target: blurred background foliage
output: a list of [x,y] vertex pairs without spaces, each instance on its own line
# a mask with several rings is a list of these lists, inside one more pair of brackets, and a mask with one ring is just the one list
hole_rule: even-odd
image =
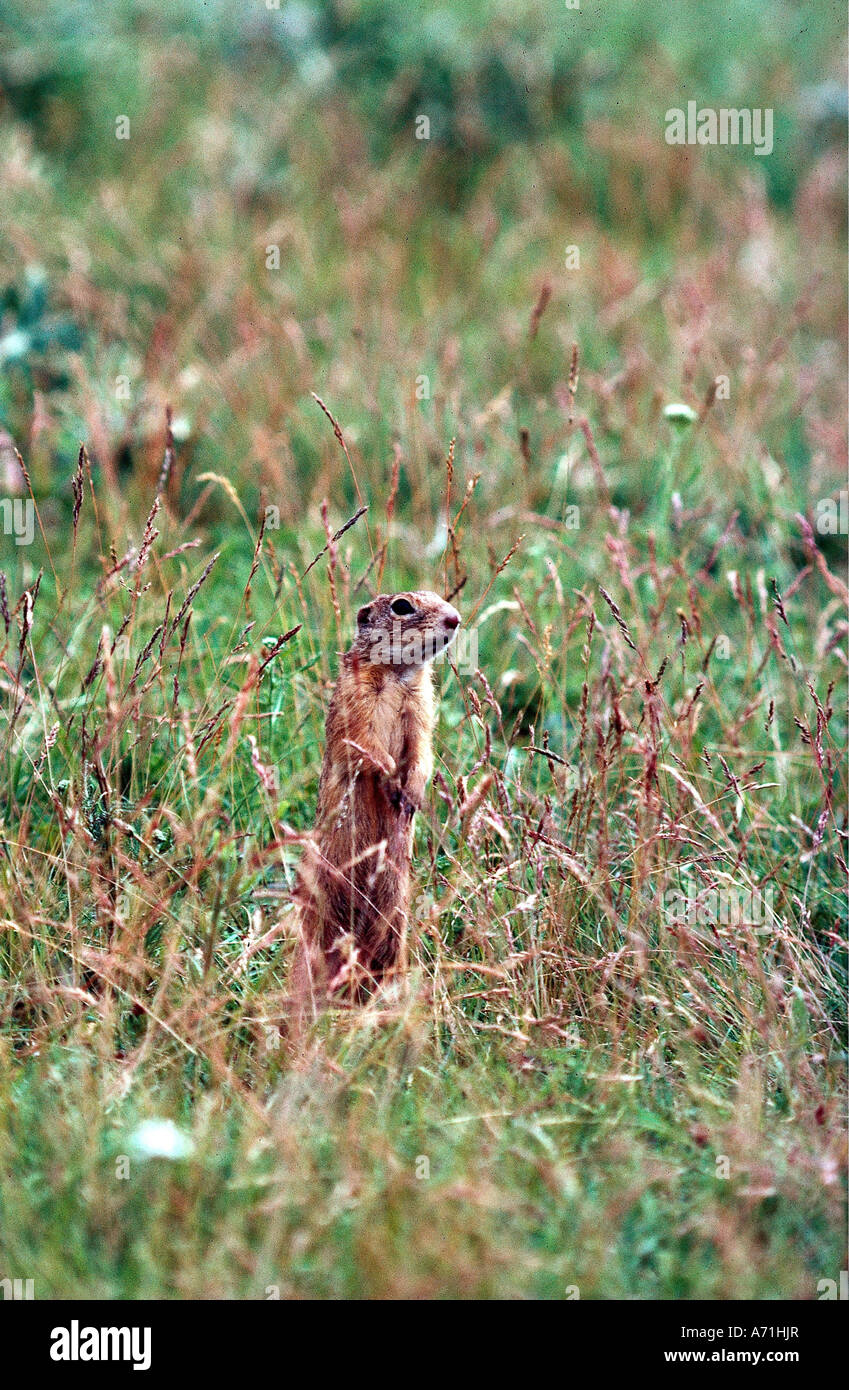
[[[599,299],[633,292],[638,277],[656,282],[685,251],[740,240],[749,278],[786,307],[801,284],[792,256],[829,274],[843,248],[842,207],[846,103],[841,45],[845,19],[840,5],[708,0],[673,6],[607,0],[573,9],[558,0],[409,6],[399,0],[337,0],[327,4],[218,0],[5,1],[0,7],[0,108],[8,218],[0,229],[0,422],[19,440],[29,426],[40,367],[42,388],[62,388],[61,352],[82,347],[86,377],[174,378],[175,316],[191,316],[207,283],[205,359],[210,368],[246,333],[236,301],[249,298],[257,332],[289,337],[288,376],[294,358],[323,374],[352,330],[364,348],[387,345],[388,319],[398,312],[404,328],[432,314],[418,373],[434,373],[437,340],[452,354],[455,333],[466,368],[505,377],[514,364],[501,325],[472,318],[497,288],[503,302],[530,295],[573,240],[598,259],[596,272],[568,285],[585,368],[611,362],[611,335],[594,331]],[[748,149],[674,149],[663,144],[664,111],[688,101],[775,109],[775,149],[765,160]],[[91,425],[69,399],[55,395],[58,456],[69,465]],[[391,305],[381,305],[382,328],[365,324],[355,304],[382,261]],[[140,401],[125,409],[111,391],[101,408],[110,434],[144,435]],[[560,359],[542,350],[527,370],[526,394],[556,385]],[[782,212],[803,214],[791,247],[778,246],[770,217]],[[204,417],[236,445],[225,392]],[[40,296],[53,310],[22,338],[18,316]],[[275,277],[264,267],[265,246],[283,239],[283,271]],[[308,451],[296,427],[290,446],[308,486]],[[640,325],[649,352],[659,349],[648,312]],[[130,120],[131,139],[116,139],[117,117]],[[415,139],[417,117],[430,121],[429,140]],[[383,396],[377,404],[385,419],[398,412]],[[387,435],[371,431],[367,443],[386,448]],[[184,394],[203,398],[203,382]]]
[[[95,6],[86,0],[45,0],[35,8],[21,0],[6,0],[0,12],[0,81],[11,109],[34,128],[44,149],[107,171],[122,155],[104,135],[104,119],[111,109],[147,121],[157,112],[178,142],[182,124],[206,103],[203,83],[179,84],[178,70],[189,63],[200,71],[223,67],[245,91],[273,94],[288,109],[336,100],[347,102],[365,123],[376,154],[382,158],[419,112],[429,114],[433,144],[451,157],[450,176],[435,191],[457,199],[504,146],[560,136],[583,170],[600,216],[611,215],[604,198],[604,163],[586,136],[594,121],[634,129],[643,121],[647,93],[664,93],[663,104],[682,106],[694,96],[704,104],[780,108],[775,157],[768,164],[769,192],[779,203],[791,200],[805,159],[844,126],[845,92],[838,78],[822,80],[840,47],[844,12],[839,4],[808,5],[781,0],[766,9],[756,0],[700,0],[684,5],[648,5],[630,0],[585,1],[575,9],[560,0],[532,0],[525,4],[464,0],[463,4],[409,6],[402,0],[334,0],[321,6],[290,0],[270,9],[263,0],[105,0]],[[251,108],[243,109],[245,152],[250,146]]]

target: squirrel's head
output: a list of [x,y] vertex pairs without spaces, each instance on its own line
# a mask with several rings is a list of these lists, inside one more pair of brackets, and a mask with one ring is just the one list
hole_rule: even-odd
[[432,660],[451,643],[460,623],[460,615],[453,606],[429,590],[377,595],[357,613],[357,634],[354,649],[362,659],[384,666],[418,669]]

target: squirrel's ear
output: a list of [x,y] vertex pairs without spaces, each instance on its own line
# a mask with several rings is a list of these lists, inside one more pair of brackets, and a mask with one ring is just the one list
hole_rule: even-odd
[[358,627],[362,627],[368,624],[371,616],[371,605],[366,605],[359,610],[357,616],[357,623]]

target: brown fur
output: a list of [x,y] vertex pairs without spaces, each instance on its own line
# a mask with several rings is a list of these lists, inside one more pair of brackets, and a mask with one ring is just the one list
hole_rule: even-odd
[[[431,771],[434,704],[430,662],[454,636],[460,615],[434,593],[421,591],[379,596],[359,610],[357,639],[341,660],[340,673],[330,701],[315,827],[301,867],[297,897],[301,905],[301,942],[296,962],[293,995],[297,1014],[314,1016],[324,999],[338,991],[355,1000],[404,961],[414,814],[420,808]],[[393,613],[393,605],[413,608],[411,615]]]

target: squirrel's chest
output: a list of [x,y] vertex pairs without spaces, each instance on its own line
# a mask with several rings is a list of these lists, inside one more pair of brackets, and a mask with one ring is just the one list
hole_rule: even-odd
[[418,745],[423,735],[421,702],[419,694],[414,700],[399,681],[394,681],[387,684],[377,697],[372,714],[372,733],[397,764],[399,772],[412,760],[417,757]]

